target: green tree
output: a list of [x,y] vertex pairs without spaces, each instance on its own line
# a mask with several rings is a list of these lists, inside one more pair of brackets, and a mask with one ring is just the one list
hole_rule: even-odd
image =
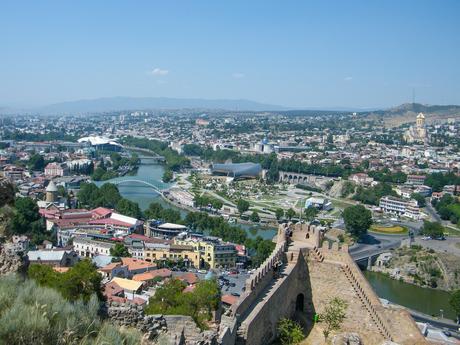
[[424,221],[423,228],[422,226],[421,232],[423,235],[432,237],[433,238],[438,238],[443,236],[444,234],[444,228],[441,223],[437,222],[434,222]]
[[115,208],[117,204],[120,200],[122,198],[120,194],[117,186],[111,183],[104,183],[99,189],[100,196],[98,200],[97,199],[98,206],[101,206],[111,208]]
[[105,169],[100,166],[94,170],[94,171],[91,176],[92,180],[97,181],[102,181],[103,179],[104,174],[107,172]]
[[359,238],[366,234],[368,230],[372,223],[372,213],[362,205],[355,205],[346,208],[343,213],[343,217],[345,224],[346,229],[354,238]]
[[30,170],[41,171],[43,171],[45,166],[45,161],[43,157],[39,154],[35,153],[29,159],[28,166]]
[[154,202],[152,203],[150,203],[148,209],[144,212],[146,217],[150,219],[157,219],[161,218],[161,214],[162,214],[164,208],[163,207],[160,203]]
[[100,194],[99,189],[94,183],[83,183],[81,185],[77,195],[78,200],[81,205],[84,206],[92,208],[96,207],[96,201],[99,197]]
[[319,211],[316,207],[312,206],[309,206],[306,210],[305,208],[304,214],[305,218],[307,221],[311,221],[315,219],[315,218],[319,212]]
[[16,198],[12,217],[10,219],[6,228],[6,232],[8,235],[23,234],[30,236],[32,244],[40,244],[46,239],[51,239],[51,234],[46,231],[45,225],[43,219],[41,219],[36,202],[30,198],[26,197],[27,198]]
[[187,284],[183,282],[175,278],[167,281],[161,286],[157,288],[154,296],[150,298],[148,306],[145,309],[146,314],[184,315],[191,316],[200,328],[205,328],[204,321],[210,319],[212,315],[212,311],[217,310],[219,304],[220,298],[219,288],[216,280],[204,280],[197,283],[193,291],[185,293],[183,291]]
[[168,183],[172,181],[174,177],[174,174],[172,170],[168,169],[166,169],[163,174],[162,179],[163,182]]
[[299,344],[304,338],[303,330],[299,323],[287,318],[282,318],[278,323],[278,329],[279,337],[281,344],[286,345],[292,345]]
[[346,310],[348,306],[346,302],[339,298],[335,297],[327,304],[324,311],[320,316],[320,321],[325,323],[325,327],[322,331],[326,341],[332,331],[340,329],[344,319],[346,315]]
[[355,185],[353,182],[349,181],[345,181],[341,189],[341,195],[344,199],[345,198],[349,195],[354,193],[355,191]]
[[286,211],[286,213],[285,214],[288,219],[290,220],[297,215],[296,214],[296,213],[294,209],[290,208]]
[[82,299],[87,302],[91,297],[91,295],[96,294],[102,300],[101,282],[102,278],[96,267],[88,258],[79,262],[74,266],[70,268],[67,272],[63,273],[59,289],[64,297],[70,301],[77,301],[78,299]]
[[57,187],[58,191],[58,195],[62,197],[68,196],[67,195],[67,193],[65,187],[61,185],[60,185]]
[[79,262],[64,273],[55,272],[52,267],[38,264],[31,264],[28,269],[28,274],[29,278],[34,279],[39,285],[52,288],[60,292],[63,297],[70,301],[77,301],[78,299],[82,299],[87,302],[94,293],[102,300],[101,283],[101,276],[94,265],[87,259],[86,259]]
[[122,214],[127,216],[136,218],[140,218],[142,217],[142,213],[138,203],[129,200],[124,198],[123,198],[118,201],[116,206],[116,210]]
[[131,255],[129,252],[127,247],[121,243],[116,243],[114,247],[110,248],[110,254],[115,257],[131,257]]
[[276,219],[279,220],[284,217],[284,210],[280,208],[277,208],[275,212]]
[[260,221],[260,219],[259,215],[257,211],[253,211],[250,217],[250,219],[252,222],[256,222],[256,223]]
[[240,214],[240,215],[249,210],[249,206],[250,206],[249,202],[243,199],[239,199],[237,203],[237,208]]
[[460,323],[460,289],[455,291],[451,294],[451,296],[449,302],[450,305],[454,311],[457,316],[457,322]]
[[412,199],[416,200],[419,207],[425,207],[426,205],[426,201],[424,196],[419,193],[412,193],[411,196]]

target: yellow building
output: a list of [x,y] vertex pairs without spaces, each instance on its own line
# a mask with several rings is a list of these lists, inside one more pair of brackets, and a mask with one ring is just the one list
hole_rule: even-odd
[[234,244],[224,243],[219,240],[214,238],[198,239],[187,238],[183,239],[174,238],[174,244],[189,246],[193,247],[194,252],[199,254],[201,261],[199,267],[204,267],[209,265],[209,268],[230,268],[235,267],[236,264],[237,252]]
[[144,260],[151,262],[154,262],[158,260],[168,260],[178,262],[181,258],[187,266],[192,266],[198,268],[200,267],[200,253],[195,251],[192,246],[176,244],[166,245],[149,245],[144,248]]

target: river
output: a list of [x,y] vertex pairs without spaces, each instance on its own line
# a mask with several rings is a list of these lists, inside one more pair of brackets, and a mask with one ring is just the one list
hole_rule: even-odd
[[[151,202],[158,202],[164,207],[173,208],[179,211],[182,217],[186,216],[187,212],[165,201],[154,189],[143,183],[135,182],[135,180],[143,181],[151,184],[160,189],[166,189],[172,185],[161,181],[164,171],[163,166],[158,164],[142,164],[142,162],[134,175],[132,175],[119,177],[102,182],[98,182],[95,184],[100,185],[108,182],[117,184],[121,195],[126,198],[132,201],[137,202],[142,210],[146,210]],[[245,229],[250,238],[255,238],[256,236],[260,236],[264,239],[272,239],[276,233],[275,228],[265,228],[256,225],[238,224],[241,228]]]
[[428,288],[424,288],[411,284],[392,279],[385,275],[377,272],[365,271],[364,274],[379,297],[386,299],[392,302],[423,313],[432,316],[441,316],[441,309],[445,318],[455,320],[455,314],[449,304],[450,294],[445,291]]

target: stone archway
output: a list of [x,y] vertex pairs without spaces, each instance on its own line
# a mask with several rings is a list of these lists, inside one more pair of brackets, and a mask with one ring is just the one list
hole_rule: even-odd
[[305,299],[304,295],[303,293],[299,293],[296,298],[296,303],[295,310],[303,312],[304,311]]

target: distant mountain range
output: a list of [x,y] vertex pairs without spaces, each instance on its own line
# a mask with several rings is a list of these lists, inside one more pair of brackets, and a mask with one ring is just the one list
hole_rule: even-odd
[[432,119],[455,117],[460,116],[460,105],[427,105],[416,103],[408,103],[386,109],[362,109],[350,107],[288,107],[262,103],[244,99],[193,99],[158,97],[108,97],[104,98],[70,101],[57,103],[39,107],[26,109],[20,109],[0,106],[0,114],[28,113],[33,114],[86,114],[117,111],[167,110],[180,109],[211,110],[244,111],[273,111],[282,112],[287,115],[313,115],[323,113],[342,113],[357,112],[363,116],[375,118],[395,119],[396,121],[409,122],[414,120],[414,114],[422,112]]
[[289,108],[277,105],[265,104],[249,100],[241,99],[236,100],[222,99],[210,100],[212,99],[188,99],[176,98],[154,97],[145,97],[141,98],[133,97],[112,97],[108,98],[103,98],[73,101],[57,103],[34,109],[35,112],[48,114],[55,113],[87,113],[117,111],[132,110],[177,109],[218,109],[236,111],[242,110],[251,111],[257,111],[272,110],[276,111],[283,110],[288,110]]

